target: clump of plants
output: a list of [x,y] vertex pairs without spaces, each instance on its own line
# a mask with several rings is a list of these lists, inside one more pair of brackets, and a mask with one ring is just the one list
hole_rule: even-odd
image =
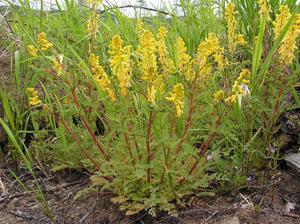
[[[101,34],[101,28],[96,10],[101,2],[95,0],[90,3],[92,8],[87,22],[86,37],[87,52],[78,52],[69,44],[67,57],[57,43],[55,37],[39,31],[27,48],[31,72],[39,75],[41,92],[35,87],[27,89],[31,111],[31,117],[35,130],[36,142],[32,144],[38,157],[50,161],[54,169],[73,168],[85,168],[93,173],[92,179],[93,185],[112,192],[117,196],[111,199],[130,215],[145,209],[154,215],[157,208],[170,212],[174,211],[174,202],[180,202],[185,196],[205,191],[213,180],[236,187],[245,185],[247,176],[259,169],[273,167],[279,151],[271,147],[272,134],[276,126],[276,120],[285,106],[282,102],[290,84],[294,79],[289,73],[293,61],[300,29],[300,14],[292,15],[286,5],[281,6],[275,20],[271,21],[269,15],[271,9],[267,1],[258,1],[260,24],[255,43],[247,43],[243,34],[238,29],[236,7],[230,2],[225,10],[226,36],[210,32],[199,44],[196,52],[189,52],[184,39],[179,36],[168,36],[167,26],[162,26],[155,31],[141,20],[137,20],[135,34],[136,44],[132,45],[119,34],[113,34],[109,43],[99,43],[98,39]],[[267,31],[272,45],[267,47],[263,45]],[[40,120],[46,121],[43,130],[39,130]]]

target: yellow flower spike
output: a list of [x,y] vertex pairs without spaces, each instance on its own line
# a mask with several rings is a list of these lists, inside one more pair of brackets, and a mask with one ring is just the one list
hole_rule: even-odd
[[227,23],[227,35],[229,47],[229,50],[231,53],[235,51],[235,35],[236,37],[235,31],[237,26],[237,22],[235,16],[236,13],[237,15],[237,11],[235,10],[235,6],[233,3],[229,3],[227,7],[225,12],[225,16]]
[[149,101],[151,105],[154,106],[155,104],[155,100],[156,90],[154,85],[148,85],[147,90],[147,97],[148,103]]
[[57,75],[57,76],[61,76],[63,71],[63,60],[64,58],[62,54],[59,54],[59,56],[58,54],[56,58],[55,56],[52,60],[53,65],[53,69],[54,69]]
[[280,59],[282,64],[284,65],[288,65],[292,63],[294,58],[295,58],[294,53],[298,48],[297,43],[297,38],[299,37],[300,31],[300,14],[296,14],[293,20],[293,22],[288,31],[279,49]]
[[139,35],[141,35],[144,30],[144,25],[141,19],[139,19],[137,20],[137,24],[136,28]]
[[158,69],[156,57],[157,49],[157,42],[153,35],[149,30],[145,30],[141,36],[140,39],[140,43],[137,51],[138,55],[140,58],[139,67],[142,73],[142,79],[148,82],[153,83],[156,79],[158,75]]
[[130,87],[131,83],[132,72],[133,62],[130,58],[131,56],[131,46],[129,46],[123,47],[123,41],[120,36],[117,35],[113,37],[111,42],[109,46],[109,52],[108,52],[111,58],[110,60],[110,64],[112,71],[113,74],[116,75],[119,81],[119,88],[120,86],[122,96],[127,96],[128,87]]
[[89,0],[90,5],[91,4],[95,4],[96,8],[97,7],[101,4],[102,4],[103,0]]
[[244,35],[242,34],[238,34],[237,36],[236,34],[235,41],[237,44],[242,46],[247,44],[247,43],[244,38]]
[[267,0],[258,0],[258,4],[260,9],[259,13],[260,15],[260,19],[262,22],[265,16],[266,16],[268,21],[270,18],[269,13],[270,15],[271,9],[271,8],[269,4],[269,1]]
[[244,69],[240,72],[239,76],[232,87],[232,92],[233,94],[229,97],[225,99],[225,103],[230,104],[235,104],[237,101],[239,95],[244,96],[249,93],[249,91],[245,85],[249,85],[250,84],[250,80],[249,80],[251,75],[250,71],[248,69]]
[[227,7],[225,12],[225,16],[227,23],[227,35],[229,52],[233,53],[236,49],[236,45],[244,45],[247,43],[244,39],[244,36],[241,34],[236,34],[237,24],[236,16],[237,12],[233,3],[229,3]]
[[93,13],[92,13],[89,18],[87,24],[87,30],[90,37],[94,39],[96,38],[98,31],[98,15],[96,15]]
[[95,80],[101,89],[106,92],[110,98],[112,102],[115,102],[116,100],[114,92],[112,88],[111,87],[111,83],[107,75],[102,66],[100,66],[99,61],[99,57],[94,54],[91,54],[89,58],[89,61],[91,72],[93,75]]
[[214,98],[214,102],[218,103],[222,101],[224,99],[225,95],[224,91],[220,90],[221,91],[217,91],[213,96]]
[[163,94],[164,92],[165,85],[164,83],[164,79],[163,75],[158,75],[158,76],[154,83],[156,88],[159,90],[160,94]]
[[209,57],[213,55],[214,54],[219,53],[223,50],[220,47],[219,41],[215,33],[209,33],[207,38],[202,42],[199,44],[197,54],[197,59],[196,61],[199,69],[198,76],[201,78],[199,79],[204,79],[209,75],[210,75],[212,68],[208,61]]
[[187,47],[186,49],[185,43],[181,37],[179,37],[176,42],[177,44],[177,50],[178,60],[177,62],[179,71],[182,73],[187,81],[194,80],[195,78],[195,73],[193,69],[193,65],[192,58],[187,52]]
[[218,66],[218,68],[220,71],[224,71],[225,63],[224,57],[223,56],[221,52],[216,52],[218,53],[214,54],[214,59]]
[[199,44],[197,52],[197,56],[199,59],[206,58],[206,59],[214,53],[219,51],[221,49],[220,47],[219,40],[216,35],[215,33],[209,33],[207,38],[202,42]]
[[35,46],[31,45],[28,45],[27,48],[28,54],[32,57],[36,57],[37,55],[37,48],[36,50]]
[[38,92],[33,88],[27,88],[26,90],[26,94],[27,93],[29,98],[29,102],[30,106],[35,106],[42,103],[41,99],[40,101],[38,97]]
[[281,5],[279,8],[279,12],[276,16],[276,18],[274,22],[273,23],[274,28],[273,28],[275,36],[274,37],[274,41],[276,41],[282,32],[284,28],[291,16],[290,10],[289,10],[288,6],[284,5]]
[[225,103],[228,104],[236,104],[238,96],[237,94],[234,94],[229,97],[225,99]]
[[38,38],[37,39],[38,43],[40,46],[42,51],[46,51],[53,47],[53,44],[49,42],[46,38],[46,34],[43,32],[42,32],[38,34]]
[[167,29],[164,27],[160,27],[159,30],[158,37],[158,41],[157,43],[158,47],[159,61],[162,67],[162,71],[161,72],[164,78],[166,78],[175,71],[175,66],[173,60],[169,57],[166,45],[166,43]]
[[184,107],[184,89],[183,85],[179,83],[174,86],[172,90],[169,94],[169,97],[166,97],[166,101],[167,100],[173,103],[175,107],[176,116],[179,117],[182,115]]

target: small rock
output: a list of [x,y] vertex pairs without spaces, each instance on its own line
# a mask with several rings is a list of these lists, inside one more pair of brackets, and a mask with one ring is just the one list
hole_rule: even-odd
[[221,222],[218,223],[223,224],[240,224],[239,218],[235,216],[233,217],[227,217],[229,216],[226,217],[219,221]]
[[287,164],[293,168],[296,168],[297,171],[300,172],[300,152],[296,153],[290,153],[284,156],[284,160],[288,163]]
[[297,204],[288,202],[285,207],[285,209],[284,213],[287,214],[291,213],[291,211],[295,210],[296,206],[296,205]]

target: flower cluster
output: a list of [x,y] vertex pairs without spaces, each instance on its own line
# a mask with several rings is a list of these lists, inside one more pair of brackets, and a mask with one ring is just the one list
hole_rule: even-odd
[[117,76],[118,79],[120,84],[119,84],[121,91],[122,96],[127,96],[127,91],[128,87],[130,87],[131,83],[132,71],[133,63],[131,59],[130,60],[131,54],[131,46],[129,46],[123,47],[123,41],[119,35],[117,35],[113,37],[109,47],[110,62],[111,70],[112,68],[112,73]]
[[35,46],[31,45],[28,45],[27,48],[28,54],[33,57],[36,57],[37,55],[37,48],[36,50]]
[[287,23],[291,16],[290,10],[289,9],[287,5],[281,5],[279,8],[279,12],[276,16],[276,18],[274,22],[273,23],[274,28],[273,28],[275,36],[274,37],[274,41],[276,41],[282,32]]
[[26,92],[28,95],[29,99],[29,103],[31,106],[35,106],[42,103],[40,99],[39,101],[38,92],[33,88],[28,88],[27,87]]
[[91,54],[89,58],[89,60],[91,71],[97,83],[103,91],[106,91],[112,101],[113,102],[117,101],[116,100],[114,92],[112,88],[111,87],[111,83],[107,75],[102,66],[99,65],[99,57],[94,54]]
[[57,55],[58,56],[52,58],[53,67],[57,75],[57,76],[61,76],[63,71],[63,60],[64,58],[62,54],[61,54]]
[[232,89],[233,94],[229,97],[225,99],[226,104],[227,103],[230,103],[235,104],[237,101],[238,96],[241,95],[243,96],[247,94],[247,91],[244,89],[247,89],[247,85],[251,84],[250,83],[250,76],[251,74],[249,70],[247,69],[243,69],[239,75],[238,79],[235,81],[233,86]]
[[166,45],[166,43],[167,29],[164,27],[160,27],[157,39],[158,39],[158,44],[157,42],[158,47],[159,61],[161,65],[161,73],[163,77],[163,78],[167,78],[170,74],[174,73],[175,68],[174,61],[169,57]]
[[216,94],[215,92],[213,96],[214,98],[214,102],[218,103],[222,101],[224,99],[225,95],[224,91],[220,90],[216,92]]
[[182,115],[184,107],[184,88],[182,84],[176,84],[173,88],[171,92],[170,92],[168,97],[166,97],[166,101],[167,100],[173,103],[175,107],[176,116],[179,117]]
[[141,71],[142,75],[141,79],[147,82],[147,99],[153,106],[155,103],[156,88],[158,73],[158,67],[157,62],[156,55],[158,51],[157,46],[157,42],[154,36],[151,31],[147,30],[142,30],[141,32],[140,30],[139,41],[139,46],[137,52],[138,55],[140,60],[139,61],[139,67]]
[[269,13],[270,15],[271,9],[271,8],[268,3],[268,0],[258,0],[258,4],[260,9],[259,13],[260,15],[260,20],[263,21],[266,16],[267,20],[271,19],[270,18]]
[[46,34],[43,32],[42,32],[38,34],[38,40],[37,38],[38,43],[40,46],[42,51],[46,51],[53,47],[53,44],[49,42],[46,38]]
[[198,72],[198,77],[202,80],[206,78],[211,72],[212,68],[211,64],[209,62],[209,57],[215,55],[215,60],[217,61],[219,68],[223,69],[224,67],[224,59],[222,55],[223,50],[220,46],[219,41],[215,33],[209,33],[208,37],[202,42],[199,45],[197,52],[197,57],[196,61],[199,69]]
[[87,24],[87,32],[88,30],[89,37],[95,39],[98,32],[98,15],[95,15],[95,13],[92,13],[89,18]]
[[288,31],[279,49],[280,59],[282,64],[287,65],[291,64],[292,63],[295,56],[294,55],[295,50],[298,48],[297,43],[297,38],[299,37],[300,31],[300,14],[296,14],[294,18],[291,26],[290,26]]
[[227,29],[228,47],[230,52],[232,53],[235,51],[236,47],[236,45],[245,45],[246,43],[242,34],[236,34],[237,24],[237,22],[235,16],[237,13],[236,9],[235,11],[235,6],[233,3],[229,3],[227,7],[225,12],[225,16],[227,23]]
[[195,78],[195,73],[193,69],[193,67],[194,61],[193,61],[191,56],[187,53],[187,49],[184,41],[180,36],[177,40],[177,48],[178,62],[177,60],[178,69],[184,76],[187,81],[194,80]]

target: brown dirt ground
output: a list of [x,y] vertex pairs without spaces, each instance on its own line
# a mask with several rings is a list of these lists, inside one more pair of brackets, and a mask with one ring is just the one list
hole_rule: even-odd
[[[178,207],[178,217],[161,214],[156,217],[151,217],[144,212],[132,217],[125,216],[123,212],[119,211],[118,206],[114,204],[109,200],[114,196],[109,192],[97,193],[87,193],[78,199],[74,200],[75,195],[82,190],[87,188],[90,184],[88,175],[86,174],[74,171],[67,171],[58,174],[45,176],[39,171],[35,171],[40,174],[38,180],[41,186],[57,223],[67,223],[112,224],[116,223],[129,224],[174,224],[229,223],[236,224],[234,223],[300,224],[300,210],[298,206],[300,205],[300,174],[293,170],[288,170],[284,171],[277,171],[274,175],[274,179],[261,187],[256,187],[234,196],[222,196],[211,198],[207,198],[193,197],[188,207]],[[18,223],[22,224],[41,223],[51,223],[31,196],[25,192],[9,173],[8,169],[4,167],[0,169],[0,224],[9,224]],[[33,179],[26,173],[24,173],[19,176],[28,185],[33,185]],[[288,213],[285,210],[288,202],[296,204],[296,208]]]

